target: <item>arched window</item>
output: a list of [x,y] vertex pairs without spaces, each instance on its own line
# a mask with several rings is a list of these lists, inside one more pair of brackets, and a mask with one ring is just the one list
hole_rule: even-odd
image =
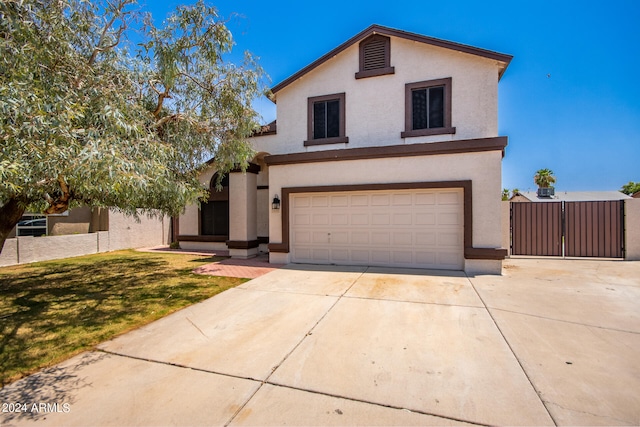
[[224,176],[221,182],[222,188],[219,192],[216,187],[218,177],[217,173],[211,178],[210,185],[210,195],[208,201],[201,204],[200,211],[200,234],[218,236],[228,238],[229,230],[229,179],[228,175]]

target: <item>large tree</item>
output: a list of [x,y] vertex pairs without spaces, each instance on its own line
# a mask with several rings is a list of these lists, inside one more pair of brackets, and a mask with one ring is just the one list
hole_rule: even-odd
[[224,172],[233,167],[246,166],[252,150],[246,139],[257,126],[257,114],[251,107],[252,101],[264,91],[262,71],[249,53],[235,63],[228,61],[234,43],[230,32],[214,8],[200,1],[191,6],[180,6],[158,27],[150,15],[136,10],[136,0],[0,0],[0,252],[8,234],[26,210],[48,213],[59,213],[79,204],[116,207],[126,213],[135,214],[140,211],[176,214],[186,205],[206,196],[206,190],[196,179],[206,159],[214,157],[218,169]]

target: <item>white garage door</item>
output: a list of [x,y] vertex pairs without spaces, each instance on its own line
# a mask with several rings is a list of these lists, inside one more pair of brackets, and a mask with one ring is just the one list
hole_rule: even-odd
[[291,254],[293,262],[321,264],[393,266],[448,269],[463,269],[463,189],[425,189],[421,190],[396,190],[293,194],[291,202]]

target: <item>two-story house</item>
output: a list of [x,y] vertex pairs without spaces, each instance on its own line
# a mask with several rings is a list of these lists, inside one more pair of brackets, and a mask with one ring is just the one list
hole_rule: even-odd
[[[231,256],[248,257],[267,250],[271,262],[412,267],[463,270],[472,273],[500,273],[506,250],[501,248],[501,164],[508,137],[498,135],[498,83],[512,58],[508,55],[375,25],[374,24],[271,89],[277,108],[277,119],[262,133],[252,138],[257,154],[246,174],[236,170],[223,179],[223,192],[212,191],[210,201],[200,207],[190,205],[179,220],[180,244],[186,248],[229,249]],[[203,184],[216,183],[214,169],[202,176]]]

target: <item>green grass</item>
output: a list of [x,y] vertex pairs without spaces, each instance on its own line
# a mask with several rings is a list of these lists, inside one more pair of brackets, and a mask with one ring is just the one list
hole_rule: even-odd
[[153,321],[179,309],[210,297],[246,281],[245,279],[198,275],[191,272],[199,266],[221,259],[193,255],[149,253],[130,251],[119,251],[110,253],[0,268],[0,386],[61,361],[113,337]]

